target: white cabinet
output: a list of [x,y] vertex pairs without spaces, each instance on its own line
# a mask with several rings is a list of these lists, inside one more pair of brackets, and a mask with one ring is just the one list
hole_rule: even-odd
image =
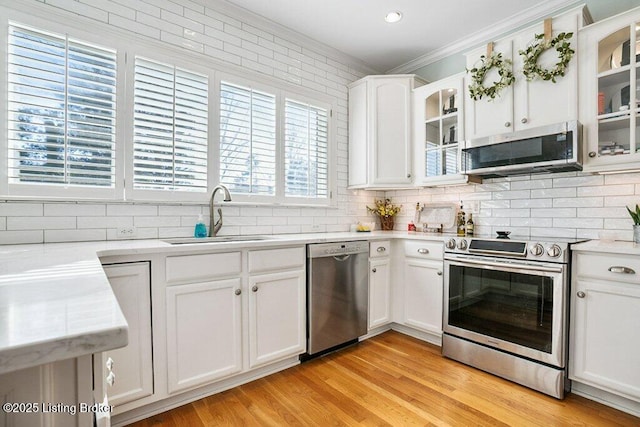
[[297,247],[248,251],[249,294],[249,367],[253,368],[288,357],[304,353],[306,349],[306,302],[305,247]]
[[422,186],[468,183],[468,176],[461,174],[461,151],[464,139],[463,88],[464,75],[460,74],[422,86],[413,90],[414,158],[414,164],[415,184]]
[[168,392],[173,393],[225,377],[242,370],[241,319],[241,278],[230,279],[168,287],[166,291],[167,312],[167,334]]
[[576,253],[574,260],[574,277],[571,300],[571,322],[569,364],[569,373],[571,379],[640,403],[640,364],[637,359],[640,352],[640,269],[640,257],[616,254],[590,253]]
[[411,92],[418,80],[412,75],[386,75],[382,76],[368,76],[349,85],[349,188],[407,188],[412,184],[411,167]]
[[391,248],[390,241],[376,241],[370,243],[369,272],[369,302],[368,325],[369,330],[388,324],[391,320],[391,258],[390,260]]
[[[575,55],[568,65],[564,76],[557,79],[556,83],[537,79],[528,82],[522,73],[523,61],[519,52],[535,42],[534,35],[544,33],[544,24],[540,22],[507,38],[496,41],[492,51],[502,54],[503,59],[509,59],[513,61],[514,84],[502,90],[494,100],[486,97],[475,101],[471,99],[467,91],[465,96],[466,138],[471,139],[508,133],[578,119],[578,62]],[[553,37],[562,32],[572,32],[571,47],[578,53],[578,30],[584,21],[583,8],[581,7],[552,18]],[[548,69],[552,69],[559,60],[555,49],[549,49],[540,56],[537,64]],[[466,68],[470,69],[480,64],[480,55],[486,55],[486,46],[467,53]],[[499,79],[496,68],[487,73],[484,81],[487,86]],[[470,77],[465,78],[466,85],[470,84]]]
[[442,332],[443,281],[443,253],[442,242],[405,241],[404,279],[404,324],[440,336]]
[[590,172],[636,170],[640,159],[640,92],[639,54],[640,30],[640,9],[636,8],[612,18],[598,22],[584,29],[580,35],[580,91],[581,95],[580,118],[585,130],[585,170]]
[[112,372],[116,376],[112,386],[106,388],[110,404],[117,408],[122,405],[153,394],[153,372],[150,287],[150,266],[148,262],[103,265],[103,267],[128,324],[128,346],[94,355],[96,366],[96,375],[101,375],[105,378]]

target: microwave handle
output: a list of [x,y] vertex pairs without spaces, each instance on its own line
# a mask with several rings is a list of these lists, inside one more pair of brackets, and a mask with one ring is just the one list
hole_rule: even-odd
[[467,259],[461,260],[459,259],[454,262],[459,265],[470,264],[481,266],[505,268],[509,269],[513,271],[526,273],[528,271],[536,271],[554,273],[562,273],[563,271],[562,267],[551,267],[532,265],[524,264],[520,264],[483,260]]

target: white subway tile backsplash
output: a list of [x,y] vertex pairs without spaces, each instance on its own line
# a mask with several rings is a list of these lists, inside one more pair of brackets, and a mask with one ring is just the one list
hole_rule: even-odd
[[0,216],[42,216],[44,212],[44,208],[42,203],[32,203],[9,202],[5,203],[0,203]]
[[0,231],[0,244],[20,244],[43,243],[44,241],[44,230],[22,230],[20,231]]
[[47,243],[71,242],[94,241],[106,240],[106,229],[91,229],[81,230],[75,229],[73,230],[44,230],[44,242]]
[[6,230],[6,217],[0,217],[0,231],[5,230]]
[[87,204],[65,203],[58,204],[44,204],[44,216],[106,216],[106,208],[104,204]]
[[169,23],[161,19],[144,13],[138,12],[136,15],[136,21],[144,25],[161,30],[162,32],[166,32],[171,33],[178,36],[182,35],[183,30],[181,26],[174,24]]
[[559,208],[545,209],[531,208],[531,217],[545,217],[552,218],[559,217],[572,218],[576,217],[576,208]]
[[183,28],[189,29],[195,32],[202,33],[204,32],[204,25],[198,21],[184,17],[182,13],[178,14],[163,9],[161,11],[161,15],[160,19],[180,26]]
[[141,35],[156,39],[160,39],[160,29],[147,25],[140,23],[135,20],[131,20],[117,15],[109,15],[109,24],[119,28],[129,30]]
[[134,227],[175,227],[181,225],[181,221],[180,217],[176,216],[134,216]]
[[149,216],[158,215],[159,206],[149,205],[121,204],[108,204],[107,207],[107,216]]
[[613,207],[609,208],[597,207],[591,207],[587,208],[577,208],[577,216],[580,218],[630,218],[628,213],[625,208],[621,207]]
[[558,198],[553,200],[553,207],[600,207],[604,206],[604,197],[577,197],[575,198]]
[[540,189],[535,189],[531,190],[531,198],[559,198],[576,197],[576,188],[570,187],[568,188],[562,188]]
[[602,229],[605,221],[601,218],[553,218],[553,227],[567,228],[571,228],[592,229]]
[[49,230],[72,229],[76,229],[76,217],[16,217],[12,216],[7,218],[7,230],[11,231],[16,230]]
[[628,184],[626,185],[609,185],[603,186],[581,187],[577,187],[577,197],[602,196],[630,195],[635,194],[635,184]]
[[507,199],[511,200],[516,199],[530,199],[532,190],[514,190],[510,191],[498,191],[493,193],[493,199]]
[[539,179],[537,180],[529,180],[515,181],[511,182],[511,190],[516,190],[537,189],[549,188],[553,187],[553,179]]
[[580,175],[582,176],[558,177],[553,179],[553,187],[559,188],[560,187],[574,187],[595,186],[599,186],[603,185],[604,181],[604,176],[600,175]]
[[514,208],[552,208],[554,200],[552,199],[518,199],[516,200],[511,200],[511,207]]
[[77,229],[82,229],[116,228],[131,227],[134,225],[134,219],[130,216],[121,216],[123,217],[107,216],[102,217],[92,216],[87,217],[79,216],[77,218]]
[[535,228],[533,227],[529,229],[532,236],[547,237],[553,238],[557,237],[566,238],[575,238],[577,235],[576,229],[566,228],[567,229],[559,228]]

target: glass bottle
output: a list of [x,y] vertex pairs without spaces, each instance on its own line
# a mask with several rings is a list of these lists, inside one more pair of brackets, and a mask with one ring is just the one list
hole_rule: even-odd
[[466,229],[465,212],[464,212],[462,203],[461,201],[460,209],[458,213],[457,222],[457,235],[461,236],[465,236]]
[[470,236],[472,236],[474,233],[474,223],[472,217],[472,212],[471,214],[470,212],[468,221],[466,223],[466,234]]

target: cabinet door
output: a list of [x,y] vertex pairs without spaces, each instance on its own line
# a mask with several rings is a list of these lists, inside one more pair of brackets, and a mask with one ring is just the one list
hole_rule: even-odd
[[[574,120],[578,119],[578,62],[576,54],[568,65],[564,76],[557,78],[555,83],[536,78],[528,82],[522,73],[517,73],[514,85],[514,104],[513,127],[515,131]],[[514,40],[513,53],[515,70],[523,70],[523,58],[518,52],[537,42],[534,35],[544,33],[544,25],[542,21],[537,25],[520,33]],[[562,32],[572,32],[574,36],[570,39],[571,47],[578,53],[578,21],[580,14],[570,13],[553,19],[552,24],[553,31],[551,36],[555,37]],[[541,54],[538,60],[540,66],[547,69],[553,69],[558,61],[558,56],[555,49],[549,49]]]
[[186,285],[171,286],[166,289],[167,354],[168,372],[168,392],[173,393],[214,381],[240,371],[242,367],[241,344],[241,278]]
[[406,325],[411,326],[430,332],[438,334],[442,333],[443,282],[442,271],[443,267],[442,262],[422,260],[407,258],[405,262],[404,286],[405,292],[405,317],[404,321]]
[[285,357],[304,353],[306,346],[306,286],[304,269],[253,276],[249,278],[250,293],[249,298],[249,334],[250,368],[256,367]]
[[385,325],[391,321],[390,310],[390,273],[390,259],[387,257],[381,258],[371,259],[369,263],[370,268],[369,277],[369,307],[368,326],[369,330],[379,326]]
[[573,305],[572,309],[570,359],[569,373],[570,378],[622,396],[640,402],[640,364],[637,359],[640,352],[640,287],[636,284],[582,280],[577,280],[572,299]]
[[[470,139],[513,132],[513,96],[514,85],[504,88],[495,99],[484,97],[476,102],[469,97],[468,86],[471,82],[469,74],[465,78],[465,96],[466,138]],[[513,44],[511,39],[499,41],[494,44],[493,51],[502,54],[502,59],[513,59]],[[467,70],[480,65],[480,55],[486,55],[486,48],[483,47],[467,56]],[[499,77],[495,68],[488,71],[484,81],[486,85],[490,85],[494,81],[498,81]]]
[[365,80],[355,86],[349,88],[349,158],[348,183],[350,187],[359,187],[366,186],[368,182],[368,142],[367,125],[368,121],[367,116],[368,112],[367,103],[367,84]]
[[129,326],[128,331],[128,346],[104,352],[98,367],[105,377],[107,369],[106,360],[112,359],[112,370],[116,376],[116,380],[111,387],[106,388],[110,404],[118,406],[153,394],[153,380],[150,291],[150,267],[148,261],[139,263],[107,265],[103,266],[112,288]]
[[370,164],[372,176],[370,181],[374,185],[395,185],[411,183],[411,167],[410,163],[411,131],[410,123],[412,78],[408,77],[399,77],[397,78],[389,78],[373,79],[368,82],[369,88],[369,134],[372,142]]

